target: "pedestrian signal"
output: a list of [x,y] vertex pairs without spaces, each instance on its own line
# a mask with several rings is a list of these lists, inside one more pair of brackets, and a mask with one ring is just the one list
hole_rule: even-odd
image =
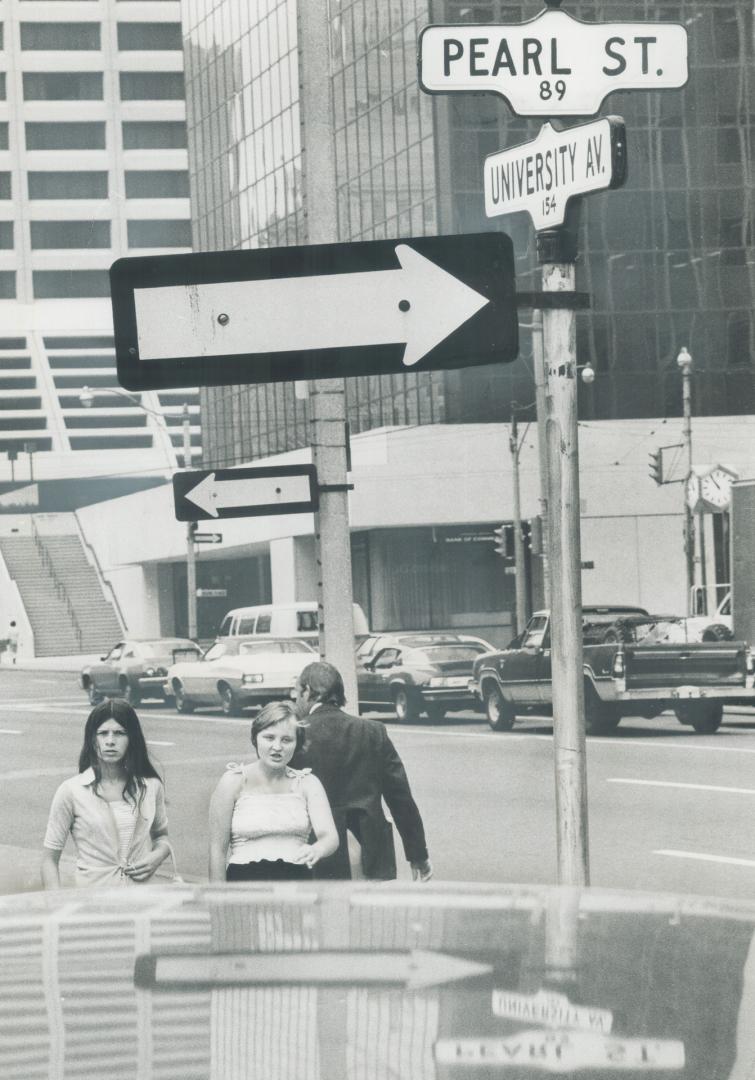
[[663,479],[662,450],[659,449],[649,455],[649,474],[657,485],[663,485]]

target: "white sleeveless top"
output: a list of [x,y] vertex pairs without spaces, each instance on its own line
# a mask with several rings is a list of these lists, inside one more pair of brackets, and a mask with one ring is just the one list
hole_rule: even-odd
[[136,824],[136,806],[130,802],[122,799],[109,803],[116,825],[118,836],[118,843],[119,861],[124,862],[128,853],[134,833]]
[[[296,770],[286,767],[286,776],[294,781],[291,791],[278,793],[242,791],[236,800],[232,815],[228,863],[241,864],[263,860],[292,862],[310,836],[311,824],[306,797],[302,788],[302,780],[312,769]],[[244,774],[244,766],[228,765],[230,770]]]

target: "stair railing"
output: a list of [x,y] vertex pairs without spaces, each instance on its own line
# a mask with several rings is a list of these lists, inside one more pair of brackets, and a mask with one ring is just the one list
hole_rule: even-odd
[[38,554],[45,568],[51,579],[57,595],[64,605],[68,613],[76,641],[80,650],[83,646],[83,633],[79,623],[69,594],[55,567],[51,556],[42,539],[33,517],[31,517],[31,534]]

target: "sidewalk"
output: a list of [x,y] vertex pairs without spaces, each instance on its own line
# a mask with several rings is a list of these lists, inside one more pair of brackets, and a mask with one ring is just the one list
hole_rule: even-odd
[[0,669],[70,671],[78,673],[85,666],[100,660],[100,654],[85,654],[54,657],[17,657],[15,664],[9,663],[4,652],[0,657]]

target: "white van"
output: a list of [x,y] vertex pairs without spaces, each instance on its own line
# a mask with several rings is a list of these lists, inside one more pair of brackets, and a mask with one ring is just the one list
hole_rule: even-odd
[[[226,614],[218,631],[218,638],[237,637],[243,635],[259,635],[281,637],[300,637],[315,642],[318,637],[318,610],[316,601],[301,601],[291,603],[258,605],[233,609]],[[354,635],[365,635],[370,633],[366,617],[360,605],[353,603]]]

